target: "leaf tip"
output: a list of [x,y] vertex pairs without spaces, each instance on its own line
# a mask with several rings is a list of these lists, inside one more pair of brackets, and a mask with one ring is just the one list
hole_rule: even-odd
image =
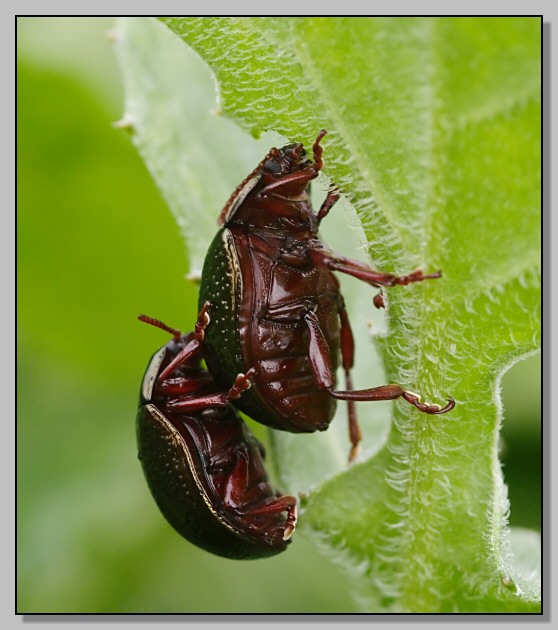
[[202,274],[200,269],[194,269],[187,274],[185,275],[185,279],[193,282],[199,284],[201,281]]
[[508,574],[500,573],[500,580],[503,587],[515,594],[519,594],[520,590],[514,580]]
[[115,44],[120,40],[120,36],[118,32],[116,30],[112,29],[108,29],[105,33],[105,37],[111,44]]
[[112,127],[116,129],[122,129],[131,133],[135,130],[135,126],[133,122],[130,118],[125,115],[123,118],[112,123]]
[[255,126],[257,127],[252,127],[249,132],[252,137],[257,140],[261,137],[262,133],[266,131],[259,126]]

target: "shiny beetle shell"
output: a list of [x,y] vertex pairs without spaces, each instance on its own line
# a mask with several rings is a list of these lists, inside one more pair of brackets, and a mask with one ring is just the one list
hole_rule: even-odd
[[[229,387],[236,374],[253,368],[252,387],[234,404],[255,420],[271,427],[296,433],[326,430],[334,415],[337,399],[348,401],[349,430],[351,443],[350,459],[355,458],[361,436],[354,405],[356,401],[392,400],[400,397],[426,413],[444,413],[454,406],[452,399],[445,407],[420,402],[419,396],[394,384],[353,391],[350,373],[353,365],[354,339],[335,271],[351,275],[375,287],[402,285],[440,277],[440,272],[427,275],[418,270],[403,277],[376,271],[363,263],[335,254],[319,239],[319,224],[339,199],[339,192],[332,186],[318,213],[313,210],[309,195],[310,184],[318,175],[323,166],[321,140],[326,132],[322,129],[313,145],[313,160],[307,158],[302,144],[292,144],[279,149],[272,149],[257,167],[236,189],[222,211],[219,220],[221,227],[210,246],[204,264],[200,289],[200,304],[212,302],[212,321],[207,328],[203,354],[209,369],[219,387]],[[336,372],[339,366],[345,371],[346,391],[336,390]],[[384,307],[382,294],[374,299],[375,307]]]

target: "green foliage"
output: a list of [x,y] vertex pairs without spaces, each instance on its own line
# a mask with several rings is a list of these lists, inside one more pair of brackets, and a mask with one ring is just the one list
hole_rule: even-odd
[[[280,474],[289,491],[308,491],[300,524],[360,575],[359,594],[371,609],[414,612],[465,611],[531,611],[537,609],[538,587],[511,560],[507,545],[507,498],[498,458],[498,439],[501,417],[498,389],[501,375],[517,359],[537,349],[539,333],[539,79],[540,23],[537,19],[165,18],[164,22],[206,60],[217,78],[222,112],[256,136],[268,129],[308,144],[322,127],[332,131],[326,138],[326,171],[355,209],[363,226],[370,258],[380,268],[401,273],[417,268],[444,270],[443,280],[389,292],[388,332],[377,339],[388,378],[441,403],[450,392],[458,402],[456,410],[446,417],[426,417],[400,402],[394,403],[394,424],[382,449],[349,468],[339,463],[347,445],[339,440],[332,446],[337,464],[316,474],[312,468],[320,457],[330,464],[319,443],[281,435],[273,438]],[[131,27],[123,42],[126,75],[135,77],[135,91],[128,79],[127,116],[135,127],[137,141],[165,194],[170,180],[177,186],[175,168],[169,172],[149,136],[155,127],[169,124],[170,112],[196,81],[188,75],[170,80],[165,114],[141,87],[147,82],[134,60],[146,47]],[[192,240],[207,238],[196,217],[195,203],[173,205],[179,219],[194,225]],[[218,157],[210,167],[210,189],[230,179]],[[241,161],[241,142],[228,142],[228,153]],[[152,48],[149,64],[169,67]],[[196,162],[203,150],[184,145]],[[204,162],[194,176],[203,181]],[[522,535],[512,538],[522,549]]]

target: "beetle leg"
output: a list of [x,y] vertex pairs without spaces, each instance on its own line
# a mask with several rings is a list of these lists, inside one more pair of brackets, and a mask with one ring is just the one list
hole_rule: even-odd
[[402,396],[406,401],[413,405],[422,412],[434,415],[445,413],[449,411],[455,407],[455,400],[451,397],[446,405],[442,409],[438,404],[420,403],[420,397],[419,395],[409,391],[404,391]]
[[223,502],[228,508],[238,509],[241,504],[242,498],[245,493],[248,486],[248,470],[247,453],[243,450],[237,450],[235,453],[236,462],[234,467],[226,482],[224,497]]
[[[348,390],[342,391],[333,389],[334,381],[331,366],[331,360],[327,343],[316,316],[313,312],[308,311],[303,315],[310,333],[309,356],[310,365],[319,389],[326,389],[333,398],[350,401],[372,401],[393,400],[401,397],[420,411],[429,414],[441,414],[450,411],[456,405],[452,397],[444,407],[437,404],[425,403],[420,403],[420,395],[405,390],[399,385],[391,384],[363,390],[352,390],[349,377]],[[343,360],[345,366],[351,364],[350,347],[350,337],[345,322],[345,330],[342,334],[341,344],[345,343],[347,356]],[[351,457],[356,453],[354,449],[360,438],[358,431],[358,424],[356,424],[355,435],[351,434],[351,442],[353,446]]]
[[233,400],[237,400],[241,395],[245,391],[251,387],[251,378],[255,373],[255,368],[250,368],[245,374],[241,373],[238,374],[233,385],[230,389],[226,395],[229,402]]
[[441,271],[430,274],[425,274],[420,270],[411,273],[403,276],[397,276],[393,274],[378,272],[367,265],[359,261],[347,258],[324,249],[312,249],[308,251],[313,262],[318,265],[323,265],[334,271],[342,272],[364,281],[374,286],[385,286],[404,285],[429,279],[441,278]]
[[[350,372],[353,366],[354,360],[354,339],[347,312],[342,297],[339,309],[340,327],[340,342],[342,363],[345,374],[346,387],[348,391],[353,391],[352,381]],[[361,430],[358,423],[355,404],[353,400],[347,400],[348,410],[349,433],[351,448],[349,456],[349,461],[353,461],[356,457],[358,453],[358,446],[362,438]]]
[[324,389],[330,389],[334,383],[334,379],[331,366],[331,360],[328,343],[321,329],[317,316],[312,311],[306,311],[303,316],[309,330],[310,335],[309,352],[308,356],[311,368],[319,388]]
[[174,358],[159,375],[158,380],[160,382],[164,381],[173,371],[194,357],[200,352],[203,341],[205,337],[205,330],[210,322],[209,309],[211,305],[209,301],[206,301],[199,313],[195,326],[194,339],[187,344]]
[[245,374],[239,372],[232,387],[226,392],[198,395],[191,397],[177,397],[169,401],[166,405],[169,410],[176,411],[192,411],[209,407],[223,407],[238,399],[244,391],[250,388],[251,384],[251,378],[256,371],[252,368]]
[[248,509],[243,515],[250,517],[259,515],[275,513],[287,511],[287,517],[284,525],[283,540],[288,540],[294,531],[297,519],[297,499],[293,496],[282,496],[271,500],[261,506]]
[[[176,368],[190,360],[194,359],[199,352],[201,346],[200,341],[204,338],[197,339],[198,333],[198,327],[202,313],[204,318],[207,317],[206,312],[210,302],[207,302],[198,317],[198,322],[196,325],[196,331],[194,337],[159,375],[157,380],[160,382],[166,379]],[[177,342],[181,337],[181,332],[168,326],[159,320],[145,315],[141,315],[137,318],[143,322],[166,331],[173,335]],[[210,323],[208,318],[207,323]]]
[[244,516],[255,516],[287,511],[287,517],[284,525],[283,540],[289,539],[295,528],[297,517],[297,501],[295,497],[291,496],[283,496],[272,499],[262,504],[249,507],[242,509],[243,499],[248,489],[249,481],[249,470],[246,450],[239,450],[235,452],[236,462],[233,469],[226,482],[224,497],[223,501],[226,506],[235,510],[240,514]]
[[158,396],[167,397],[167,398],[179,396],[185,397],[190,394],[196,394],[202,391],[206,388],[214,387],[214,380],[210,375],[204,376],[198,373],[194,378],[187,376],[181,376],[169,378],[158,384],[157,391]]
[[257,202],[261,202],[274,193],[279,193],[280,195],[282,189],[292,187],[293,184],[301,186],[303,184],[308,182],[317,177],[318,171],[312,165],[309,168],[286,175],[266,186],[256,194],[255,199]]
[[322,156],[323,152],[323,148],[320,144],[322,138],[326,135],[327,131],[323,128],[319,133],[315,140],[313,144],[313,149],[314,167],[316,171],[320,171],[323,167],[323,161]]
[[181,350],[160,374],[158,378],[158,382],[162,382],[174,371],[179,367],[194,358],[200,352],[202,344],[199,340],[193,339]]
[[[328,345],[316,315],[309,311],[303,314],[310,333],[309,354],[309,360],[311,368],[319,388],[328,390],[331,394],[334,381],[331,365],[331,359]],[[353,364],[354,346],[354,341],[346,312],[343,303],[338,311],[341,321],[341,345],[342,361],[348,390],[352,391],[352,384],[350,373]],[[350,462],[357,456],[358,444],[362,438],[356,415],[354,400],[347,398],[348,404],[349,431],[352,448],[349,457]]]
[[365,401],[371,401],[392,400],[401,397],[421,411],[428,414],[435,415],[445,413],[456,407],[454,399],[450,397],[447,404],[443,407],[437,404],[425,403],[420,403],[420,396],[413,392],[407,391],[398,385],[391,384],[362,390],[339,391],[328,389],[333,398],[344,400]]
[[380,292],[374,296],[373,301],[374,305],[377,309],[384,308],[385,308],[385,302],[383,294],[382,289],[380,289]]
[[209,310],[211,305],[210,301],[206,301],[199,312],[197,320],[195,326],[195,338],[199,340],[200,342],[204,340],[205,336],[205,330],[210,322]]
[[324,217],[328,214],[331,209],[340,197],[340,193],[334,189],[329,191],[327,196],[321,206],[317,216],[318,225]]

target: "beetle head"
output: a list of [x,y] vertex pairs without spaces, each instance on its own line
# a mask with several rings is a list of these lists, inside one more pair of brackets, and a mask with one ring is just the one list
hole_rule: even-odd
[[[246,200],[250,201],[249,195],[256,196],[256,201],[263,189],[266,196],[270,194],[279,199],[292,204],[308,201],[308,193],[310,181],[316,178],[323,167],[321,140],[327,131],[321,129],[313,144],[313,161],[308,159],[302,143],[289,144],[279,149],[273,148],[258,165],[235,190],[219,215],[218,224],[223,226],[234,219],[241,222],[246,221],[251,212],[250,208],[243,213],[242,206]],[[284,207],[274,214],[285,217],[299,215],[301,211],[300,205],[292,207],[292,213]],[[305,214],[311,213],[310,205]],[[250,217],[249,221],[254,221],[254,217]],[[255,187],[260,187],[253,193]]]
[[306,153],[301,143],[296,144],[290,144],[280,149],[265,162],[262,170],[263,174],[275,177],[281,177],[304,169],[312,166],[312,162],[306,159]]

